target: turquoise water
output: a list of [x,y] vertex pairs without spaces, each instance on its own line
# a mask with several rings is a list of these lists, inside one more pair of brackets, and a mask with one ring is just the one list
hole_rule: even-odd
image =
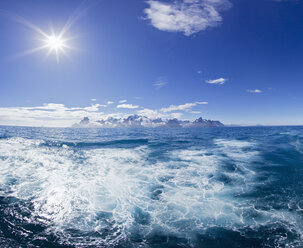
[[0,247],[261,247],[303,247],[303,127],[256,127],[187,129],[65,129],[11,127],[0,127]]

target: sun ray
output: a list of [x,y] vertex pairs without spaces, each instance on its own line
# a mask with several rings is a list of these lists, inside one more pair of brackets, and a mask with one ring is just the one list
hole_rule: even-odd
[[57,63],[59,63],[59,54],[62,53],[65,55],[67,54],[65,50],[70,48],[70,46],[66,44],[66,41],[70,39],[62,39],[64,38],[57,36],[53,31],[52,34],[45,39],[41,40],[43,41],[46,48],[48,48],[48,52],[47,55],[48,57],[51,53],[55,53]]
[[28,55],[38,52],[48,47],[45,45],[44,45],[31,49],[27,50],[20,53],[14,55],[8,58],[9,60],[11,59],[15,59]]
[[[64,36],[67,32],[78,20],[79,19],[86,14],[89,9],[100,2],[100,0],[91,1],[93,0],[91,0],[89,5],[86,4],[89,0],[84,0],[76,9],[74,12],[68,19],[61,31],[59,35],[60,38]],[[84,5],[88,5],[86,6]]]
[[47,34],[40,29],[40,28],[24,18],[23,17],[13,13],[7,11],[1,10],[0,11],[0,15],[5,16],[16,22],[21,24],[35,31],[45,37],[47,37]]
[[9,59],[16,58],[31,54],[40,51],[44,49],[48,49],[47,56],[54,52],[56,59],[57,63],[59,63],[60,52],[66,56],[67,56],[66,49],[75,49],[66,43],[70,40],[74,38],[70,37],[66,37],[65,35],[74,24],[94,5],[100,2],[100,0],[95,0],[87,1],[89,0],[84,0],[76,9],[72,15],[68,19],[59,33],[55,32],[52,26],[49,35],[40,28],[24,18],[16,14],[6,11],[0,9],[0,16],[4,16],[10,19],[27,27],[32,30],[41,35],[41,38],[37,39],[44,43],[40,46],[32,49],[27,50],[23,52],[13,56]]
[[58,64],[59,62],[59,55],[57,50],[55,51],[56,55],[56,60]]

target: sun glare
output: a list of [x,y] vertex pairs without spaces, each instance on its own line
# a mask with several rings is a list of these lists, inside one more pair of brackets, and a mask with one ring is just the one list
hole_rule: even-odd
[[[16,15],[12,15],[11,18],[17,22],[20,23],[34,31],[38,34],[35,39],[41,43],[38,46],[24,51],[15,55],[11,58],[16,58],[39,52],[43,50],[47,50],[47,56],[53,53],[56,57],[57,63],[59,63],[59,58],[62,54],[69,58],[67,51],[71,49],[76,49],[69,45],[70,41],[74,37],[67,37],[68,32],[72,26],[83,14],[84,11],[79,8],[73,15],[69,17],[67,21],[64,25],[61,31],[57,30],[55,31],[52,27],[49,33],[44,32],[43,30],[34,24],[20,16]],[[0,18],[2,13],[0,9]]]
[[46,44],[48,48],[50,48],[51,51],[56,51],[61,50],[63,49],[65,45],[64,46],[64,41],[58,37],[54,36],[50,36],[46,41]]
[[41,47],[48,49],[48,55],[52,53],[55,53],[57,60],[58,63],[59,61],[59,53],[63,53],[66,55],[67,55],[65,49],[71,48],[66,44],[67,39],[63,39],[62,36],[62,35],[57,36],[54,34],[50,35],[44,35],[45,37],[45,39],[43,39],[44,45]]

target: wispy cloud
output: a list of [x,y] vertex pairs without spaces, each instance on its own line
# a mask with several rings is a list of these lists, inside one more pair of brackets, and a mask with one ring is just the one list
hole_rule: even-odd
[[94,98],[92,99],[90,100],[92,101],[96,101],[98,100]]
[[169,107],[165,108],[161,108],[160,110],[165,113],[175,111],[189,111],[192,107],[203,104],[208,104],[208,102],[195,102],[193,103],[187,103],[180,105],[170,105]]
[[110,105],[114,103],[113,101],[107,101],[107,105]]
[[118,104],[116,108],[131,109],[136,109],[140,107],[138,105],[128,104],[120,104],[119,106]]
[[165,79],[164,77],[159,77],[158,80],[153,83],[153,85],[157,90],[162,88],[168,84],[168,83]]
[[247,92],[252,93],[262,93],[262,91],[258,89],[247,89]]
[[209,80],[204,81],[209,84],[213,84],[220,85],[226,84],[224,83],[229,79],[223,78],[217,78],[219,79]]
[[127,100],[120,100],[119,103],[123,103],[127,102]]
[[153,26],[158,29],[163,31],[174,32],[183,32],[187,36],[188,36],[211,27],[218,26],[222,21],[222,17],[220,14],[220,12],[229,8],[232,4],[227,0],[180,0],[168,2],[164,1],[150,0],[146,2],[149,4],[149,7],[144,10],[146,16],[150,21]]

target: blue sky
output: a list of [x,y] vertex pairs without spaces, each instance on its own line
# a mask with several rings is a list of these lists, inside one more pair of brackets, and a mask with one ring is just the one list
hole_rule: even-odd
[[[194,119],[200,116],[204,118],[219,120],[227,124],[237,124],[294,125],[303,124],[303,100],[302,96],[303,60],[303,1],[243,0],[179,0],[175,1],[155,0],[146,1],[130,0],[102,0],[98,1],[56,0],[0,1],[0,125],[68,126],[86,116],[96,120],[112,116],[122,116],[136,113],[152,117]],[[37,26],[47,35],[51,35],[52,29],[57,36],[68,21],[72,21],[63,37],[67,46],[64,50],[66,54],[59,52],[59,61],[49,46],[33,53],[25,52],[45,45],[44,36],[32,27]]]

